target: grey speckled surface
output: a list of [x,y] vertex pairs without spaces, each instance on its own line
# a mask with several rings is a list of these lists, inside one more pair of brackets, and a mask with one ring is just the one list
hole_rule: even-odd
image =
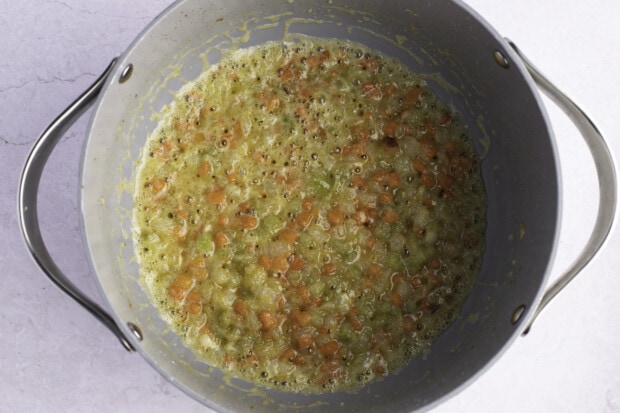
[[[41,274],[27,254],[18,229],[16,195],[20,171],[33,142],[46,125],[96,78],[113,56],[122,51],[150,20],[167,6],[167,0],[133,1],[92,1],[0,0],[0,169],[0,226],[4,229],[0,238],[0,411],[192,412],[209,411],[165,381],[137,354],[128,354],[100,324],[64,295]],[[471,386],[435,411],[439,412],[586,412],[620,412],[620,318],[619,235],[615,232],[606,247],[575,283],[545,312],[528,337],[518,340],[508,352]],[[620,85],[617,81],[620,57],[620,33],[615,16],[620,15],[620,3],[614,0],[594,0],[589,2],[524,0],[517,2],[490,0],[469,0],[470,4],[503,34],[515,41],[537,65],[591,113],[616,154],[620,152],[617,111],[620,106]],[[78,224],[77,181],[81,145],[87,120],[85,116],[68,131],[54,152],[45,171],[40,194],[41,224],[53,256],[81,288],[97,299],[97,290],[85,257]],[[596,179],[584,144],[566,118],[552,107],[548,110],[558,140],[565,186],[563,228],[553,275],[557,275],[580,250],[596,209]]]

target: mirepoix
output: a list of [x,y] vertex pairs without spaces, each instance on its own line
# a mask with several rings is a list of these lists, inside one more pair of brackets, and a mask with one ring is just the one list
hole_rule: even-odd
[[483,257],[486,199],[479,163],[468,131],[448,105],[439,100],[423,78],[391,58],[349,41],[306,38],[290,43],[270,43],[231,52],[178,92],[172,104],[163,109],[160,122],[146,143],[137,175],[134,214],[134,239],[142,277],[155,307],[200,359],[253,383],[290,391],[309,392],[353,390],[402,368],[413,358],[427,351],[437,336],[458,316],[459,310],[475,280]]

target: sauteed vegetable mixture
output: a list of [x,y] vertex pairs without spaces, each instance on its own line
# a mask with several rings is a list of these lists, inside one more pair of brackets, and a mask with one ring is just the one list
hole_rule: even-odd
[[356,388],[402,368],[411,359],[427,351],[438,334],[456,318],[480,267],[484,243],[486,198],[478,164],[468,131],[447,104],[439,100],[423,79],[398,62],[355,43],[309,38],[293,43],[272,43],[229,53],[194,82],[187,84],[164,111],[160,122],[146,144],[136,183],[134,233],[142,276],[154,304],[191,349],[205,361],[255,383],[293,391],[317,392]]

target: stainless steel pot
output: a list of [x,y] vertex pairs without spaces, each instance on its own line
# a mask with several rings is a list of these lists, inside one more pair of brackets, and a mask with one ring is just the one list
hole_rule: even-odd
[[[123,54],[114,60],[99,80],[44,131],[29,156],[20,182],[19,201],[20,222],[28,246],[39,267],[58,285],[109,327],[128,350],[137,350],[154,368],[184,391],[215,410],[267,412],[294,409],[301,411],[410,411],[432,407],[474,380],[520,335],[527,331],[532,320],[551,298],[583,268],[603,244],[613,224],[616,204],[616,181],[613,159],[602,137],[583,112],[551,85],[481,18],[459,0],[421,0],[374,2],[289,0],[205,2],[201,0],[178,1],[152,22]],[[201,72],[205,60],[216,61],[222,50],[235,46],[244,47],[297,34],[352,39],[400,59],[416,71],[427,74],[433,88],[460,111],[483,155],[483,173],[489,201],[486,252],[476,287],[462,309],[461,317],[437,340],[427,357],[416,359],[401,372],[352,394],[303,395],[259,388],[227,376],[194,358],[151,306],[139,280],[131,237],[132,180],[136,160],[148,134],[156,126],[150,115],[172,100],[172,92]],[[39,180],[47,158],[64,131],[97,98],[83,152],[80,191],[83,229],[89,256],[102,293],[110,308],[109,313],[81,294],[54,263],[44,245],[39,229],[36,203]],[[560,212],[559,166],[553,136],[534,82],[566,111],[583,133],[596,164],[600,188],[599,214],[592,234],[584,250],[560,281],[543,293],[557,243]]]

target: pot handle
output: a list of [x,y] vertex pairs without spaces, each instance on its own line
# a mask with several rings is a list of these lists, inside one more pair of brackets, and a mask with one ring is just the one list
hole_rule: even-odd
[[109,314],[96,303],[82,293],[64,274],[55,263],[49,253],[43,240],[39,225],[37,206],[38,190],[41,176],[45,165],[56,144],[72,124],[91,106],[118,60],[114,58],[100,77],[78,98],[50,124],[36,141],[27,159],[21,176],[18,194],[18,202],[20,225],[23,236],[30,253],[39,267],[55,285],[85,308],[109,329],[121,342],[128,351],[135,351],[132,345]]
[[599,203],[596,221],[590,236],[581,253],[568,269],[546,290],[538,306],[535,310],[522,334],[528,334],[534,321],[551,300],[593,259],[605,242],[614,224],[617,199],[617,183],[613,157],[602,135],[589,117],[579,107],[544,76],[509,39],[506,39],[520,59],[538,87],[557,105],[561,108],[579,130],[588,146],[596,168],[599,186]]

